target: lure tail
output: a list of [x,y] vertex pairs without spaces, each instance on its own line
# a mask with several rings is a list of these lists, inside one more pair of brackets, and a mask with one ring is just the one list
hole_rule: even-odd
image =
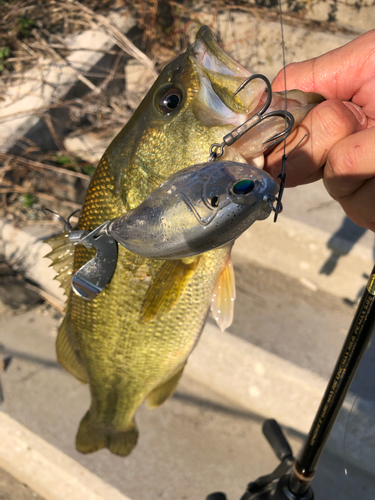
[[108,448],[113,453],[120,456],[125,456],[129,455],[137,443],[139,433],[134,419],[128,429],[123,431],[113,430],[103,427],[90,419],[90,411],[88,411],[81,421],[76,438],[76,447],[79,452],[86,454],[94,452],[104,448]]

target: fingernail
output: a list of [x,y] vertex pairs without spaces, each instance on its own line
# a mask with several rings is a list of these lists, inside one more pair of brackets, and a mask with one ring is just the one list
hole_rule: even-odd
[[343,103],[354,115],[358,121],[361,125],[364,124],[367,118],[361,107],[357,105],[350,101],[344,101]]

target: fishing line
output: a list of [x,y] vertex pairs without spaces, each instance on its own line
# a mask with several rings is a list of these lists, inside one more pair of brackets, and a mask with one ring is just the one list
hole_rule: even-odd
[[228,13],[229,23],[231,27],[232,31],[232,36],[234,45],[235,53],[238,55],[237,60],[241,60],[241,51],[239,48],[237,41],[237,39],[234,27],[234,18],[233,14],[231,10],[229,10]]
[[[282,170],[280,175],[277,177],[281,179],[280,185],[280,189],[275,209],[274,222],[276,222],[278,215],[282,210],[282,206],[281,201],[284,189],[286,177],[286,148],[286,137],[284,140],[284,152],[282,158]],[[287,102],[286,79],[286,69],[285,46],[283,24],[283,17],[281,0],[279,0],[280,22],[281,35],[282,51],[283,60],[284,76],[284,89],[285,107],[285,111],[287,111]]]
[[51,215],[52,213],[53,218],[62,222],[69,232],[73,231],[73,229],[71,225],[69,220],[72,214],[69,216],[68,220],[64,219],[61,215],[56,212],[45,207],[42,207],[42,211],[47,217],[49,212]]
[[[286,69],[285,48],[284,34],[283,27],[283,16],[282,9],[281,0],[279,0],[280,18],[281,37],[282,41],[282,52],[283,58],[284,78],[284,88],[285,106],[285,110],[287,110],[287,106],[286,85]],[[284,155],[285,153],[286,141],[284,141]]]

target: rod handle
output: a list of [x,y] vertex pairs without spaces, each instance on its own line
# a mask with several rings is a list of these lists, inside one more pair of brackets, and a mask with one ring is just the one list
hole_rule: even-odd
[[273,419],[267,419],[263,424],[262,431],[280,461],[284,461],[289,458],[293,458],[293,453],[289,444],[283,433],[281,428],[277,422]]

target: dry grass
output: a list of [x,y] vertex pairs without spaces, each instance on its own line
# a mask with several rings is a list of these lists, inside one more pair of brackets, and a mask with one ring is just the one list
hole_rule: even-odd
[[[123,92],[115,93],[109,90],[114,81],[124,81],[123,62],[124,53],[136,58],[156,75],[154,64],[103,15],[111,8],[123,6],[123,2],[112,0],[99,1],[93,0],[74,1],[17,0],[13,2],[0,1],[0,56],[0,85],[0,100],[9,104],[9,92],[23,84],[37,68],[35,83],[36,87],[43,84],[51,67],[65,69],[72,50],[66,42],[69,35],[91,29],[103,29],[113,41],[114,48],[102,52],[100,56],[109,55],[112,59],[110,67],[97,67],[97,73],[80,68],[75,77],[84,85],[77,96],[63,96],[66,92],[62,86],[58,87],[48,103],[27,111],[31,115],[36,115],[44,121],[58,150],[47,152],[29,140],[21,139],[17,142],[21,149],[16,155],[0,154],[0,215],[13,212],[16,219],[20,217],[40,200],[50,206],[62,191],[61,201],[66,204],[66,190],[61,190],[61,184],[71,178],[82,181],[77,190],[87,187],[88,174],[92,174],[93,166],[78,158],[64,147],[64,132],[73,130],[78,134],[93,129],[113,128],[126,122],[132,111]],[[76,189],[71,189],[67,200],[69,207],[73,206],[77,197]],[[7,116],[6,109],[1,119],[6,120],[22,115],[23,111]],[[62,112],[65,126],[63,132],[55,125],[61,121]],[[20,93],[19,98],[25,97]],[[41,169],[44,173],[42,180]]]
[[8,75],[12,70],[21,71],[33,64],[41,55],[49,55],[49,45],[62,51],[61,56],[66,55],[61,39],[72,33],[90,28],[90,17],[82,15],[82,8],[86,7],[95,13],[107,10],[117,4],[116,0],[80,0],[80,7],[69,1],[65,2],[38,0],[3,0],[0,4],[0,48],[8,47],[9,52],[3,62],[5,66],[2,72],[2,79],[6,81]]

